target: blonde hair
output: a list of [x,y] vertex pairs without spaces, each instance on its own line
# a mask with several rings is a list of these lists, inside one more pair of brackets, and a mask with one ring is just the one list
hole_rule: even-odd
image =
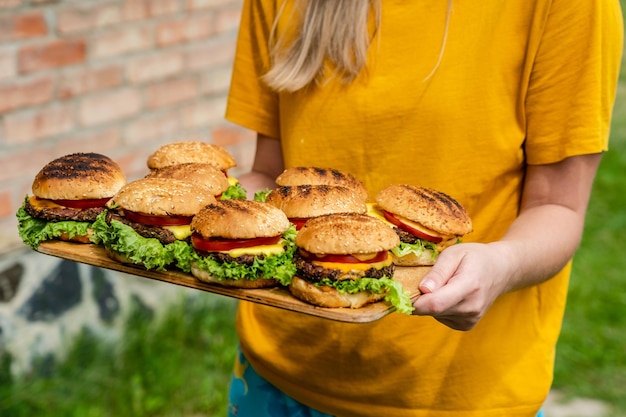
[[[272,30],[270,55],[272,59],[272,66],[269,72],[264,76],[264,80],[269,86],[278,91],[296,91],[320,80],[324,74],[324,65],[327,59],[334,65],[334,74],[340,77],[343,82],[350,83],[366,65],[368,49],[374,34],[380,23],[380,0],[297,0],[293,10],[304,10],[297,35],[291,44],[287,44],[284,38],[275,39],[276,21]],[[369,15],[373,10],[375,21],[374,33],[370,34],[369,25]],[[283,13],[284,3],[277,17]]]
[[[301,18],[291,17],[298,19],[299,29],[293,41],[288,44],[284,37],[276,38],[277,23],[284,10],[286,2],[281,5],[272,29],[270,44],[271,69],[263,76],[263,80],[274,90],[292,92],[320,82],[325,75],[325,64],[327,60],[332,66],[332,75],[338,76],[345,84],[352,82],[366,66],[369,46],[380,26],[382,0],[295,0],[294,13],[299,10],[305,11]],[[448,0],[445,30],[438,59],[432,71],[425,79],[429,79],[435,73],[441,62],[447,38],[448,27],[453,0]],[[370,29],[370,16],[373,16],[373,27]]]

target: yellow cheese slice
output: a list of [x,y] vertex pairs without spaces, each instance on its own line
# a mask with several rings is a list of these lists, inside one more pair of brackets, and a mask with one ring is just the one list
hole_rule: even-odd
[[176,225],[172,226],[161,226],[165,229],[169,230],[173,233],[177,240],[184,240],[188,238],[191,234],[190,225]]
[[55,209],[64,208],[64,206],[59,205],[55,203],[51,200],[45,199],[41,199],[37,197],[33,196],[32,196],[30,197],[29,198],[29,202],[33,207],[33,208],[41,210],[46,209]]
[[228,177],[229,186],[233,186],[237,185],[239,181],[236,178],[229,176]]
[[279,243],[271,245],[262,245],[243,248],[234,249],[229,251],[221,251],[221,253],[225,253],[234,258],[244,255],[251,255],[255,256],[262,255],[268,256],[281,254],[285,251],[283,245],[280,241]]
[[381,208],[376,204],[374,203],[366,203],[367,209],[367,214],[380,220],[381,220],[387,224],[391,227],[395,227],[395,225],[387,220],[385,218]]

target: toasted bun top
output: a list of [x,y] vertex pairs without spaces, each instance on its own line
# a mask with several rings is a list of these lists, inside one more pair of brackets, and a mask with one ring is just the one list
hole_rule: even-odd
[[300,166],[286,169],[274,180],[280,186],[289,186],[310,184],[311,185],[322,185],[343,186],[354,190],[360,198],[365,202],[368,198],[368,193],[363,183],[351,174],[330,168],[310,167],[305,167]]
[[145,178],[167,178],[180,180],[190,182],[208,189],[212,195],[218,195],[225,191],[229,186],[229,182],[227,176],[219,169],[213,165],[201,163],[187,163],[183,164],[173,165],[153,170]]
[[347,254],[372,253],[391,249],[399,245],[399,238],[392,228],[380,220],[365,214],[351,213],[342,213],[320,216],[308,220],[296,237],[296,245],[314,254]]
[[206,163],[211,164],[222,170],[226,170],[237,165],[234,158],[227,150],[217,145],[207,143],[198,141],[184,141],[180,142],[175,142],[161,146],[151,155],[147,158],[147,166],[151,169],[157,169],[167,166],[185,163]]
[[127,183],[112,199],[108,205],[118,204],[121,208],[143,214],[159,216],[193,216],[204,206],[215,201],[215,197],[204,188],[191,183],[173,179],[153,178],[146,178]]
[[422,225],[427,228],[444,235],[453,235],[462,236],[472,231],[472,223],[469,215],[461,204],[445,193],[428,188],[411,185],[392,185],[380,191],[376,198],[376,202],[386,211],[399,215]]
[[282,235],[290,225],[289,221],[284,213],[279,209],[269,204],[250,200],[219,200],[202,208],[191,222],[191,231],[199,233],[203,238],[218,237],[233,239],[246,239],[258,237],[271,237]]
[[367,213],[367,207],[364,201],[352,190],[348,188],[340,186],[318,185],[300,185],[296,186],[280,186],[269,193],[266,198],[266,202],[282,210],[286,214],[288,218],[307,218],[314,217],[326,214],[355,212],[356,213]]
[[46,164],[35,177],[32,187],[33,195],[40,198],[58,200],[104,199],[112,197],[126,182],[126,178],[120,166],[108,157],[97,153],[76,153],[60,157]]

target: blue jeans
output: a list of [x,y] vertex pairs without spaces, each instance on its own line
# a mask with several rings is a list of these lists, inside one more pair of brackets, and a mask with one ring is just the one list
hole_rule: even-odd
[[[313,409],[295,400],[283,393],[257,374],[240,350],[238,350],[229,389],[228,417],[334,417]],[[544,417],[544,413],[540,410],[536,417]]]

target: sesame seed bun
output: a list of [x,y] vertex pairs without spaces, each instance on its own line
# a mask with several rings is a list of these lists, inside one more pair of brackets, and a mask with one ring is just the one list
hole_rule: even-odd
[[399,239],[396,233],[382,221],[365,214],[350,213],[324,215],[310,219],[298,233],[296,240],[296,245],[311,253],[318,254],[352,254],[373,253],[391,249],[399,245]]
[[270,204],[280,209],[286,214],[288,218],[309,218],[332,213],[346,213],[350,212],[361,213],[367,213],[367,207],[364,201],[351,189],[341,186],[317,185],[299,185],[295,186],[280,186],[269,193],[266,198],[266,203]]
[[179,180],[193,183],[199,186],[205,187],[213,195],[219,195],[228,189],[229,185],[228,179],[220,169],[213,165],[202,163],[185,163],[183,164],[173,165],[153,170],[145,178],[166,178]]
[[351,174],[330,168],[310,167],[301,167],[289,168],[283,171],[275,180],[276,184],[280,186],[311,185],[320,185],[343,186],[352,189],[363,201],[367,201],[368,197],[368,193],[363,183]]
[[215,197],[203,187],[191,183],[173,179],[151,178],[146,178],[127,183],[109,202],[109,207],[117,203],[121,208],[146,215],[161,216],[193,216],[204,206],[215,201]]
[[118,164],[108,157],[97,153],[75,153],[55,159],[44,166],[35,177],[32,186],[32,194],[39,198],[57,200],[75,200],[108,198],[114,195],[120,188],[126,184],[126,177]]
[[219,200],[203,207],[191,221],[191,230],[200,234],[203,238],[218,237],[230,239],[247,239],[259,237],[271,237],[283,234],[290,225],[286,215],[280,209],[268,204],[250,200]]
[[429,229],[444,235],[462,236],[472,231],[472,223],[470,217],[464,207],[449,195],[429,188],[405,184],[403,185],[391,185],[380,191],[376,197],[376,201],[381,208],[391,213],[399,215],[420,224]]
[[161,146],[152,154],[147,158],[147,166],[151,169],[155,169],[162,168],[166,166],[188,163],[207,163],[215,166],[219,169],[225,171],[237,165],[234,158],[227,150],[220,146],[198,141],[183,141],[181,142],[175,142]]

